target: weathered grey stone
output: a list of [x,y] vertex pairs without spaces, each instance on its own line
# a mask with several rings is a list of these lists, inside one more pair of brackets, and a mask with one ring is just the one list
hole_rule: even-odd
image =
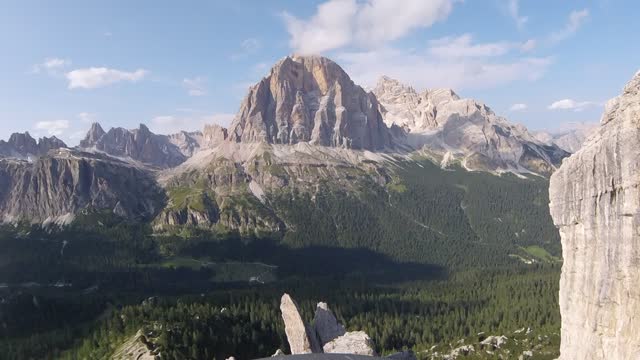
[[9,222],[23,221],[48,224],[68,224],[81,210],[107,210],[130,218],[151,219],[162,205],[164,196],[152,175],[129,164],[100,154],[83,153],[67,149],[58,149],[31,162],[9,159],[0,159],[0,221]]
[[152,165],[165,168],[170,167],[174,167],[184,162],[188,157],[184,155],[179,147],[174,144],[168,136],[162,135],[157,135],[151,132],[144,124],[140,124],[138,129],[129,130],[122,128],[113,128],[105,133],[101,126],[95,122],[84,139],[81,141],[79,147],[86,150],[98,150],[117,157],[128,157],[146,164]]
[[560,309],[562,317],[561,340],[561,359],[640,359],[640,237],[640,72],[626,86],[622,95],[608,103],[601,121],[602,125],[580,150],[568,159],[552,177],[550,185],[550,208],[553,219],[560,232],[563,248],[563,265],[560,283]]
[[307,331],[307,327],[301,316],[297,305],[292,298],[288,294],[284,294],[281,299],[281,303],[280,308],[285,325],[285,331],[290,347],[291,355],[312,353],[312,346]]
[[327,304],[321,301],[317,306],[313,323],[313,328],[317,335],[320,342],[323,346],[327,343],[345,334],[346,333],[345,329],[337,320],[333,314],[328,308]]
[[414,89],[388,77],[382,77],[374,90],[385,122],[389,126],[397,125],[408,132],[405,142],[416,148],[422,148],[426,155],[433,157],[445,167],[456,161],[471,170],[530,172],[548,174],[552,173],[568,153],[553,144],[542,143],[523,126],[509,123],[506,119],[496,115],[488,106],[472,99],[461,99],[451,89],[441,89],[427,90],[419,95]]
[[0,158],[5,157],[23,159],[31,159],[46,155],[51,150],[62,148],[66,148],[67,146],[63,141],[53,136],[49,138],[45,137],[41,138],[37,141],[27,132],[23,133],[15,133],[11,135],[8,141],[0,140]]
[[382,119],[375,96],[354,84],[347,74],[335,63],[327,58],[316,56],[294,56],[284,58],[272,68],[270,74],[250,89],[230,127],[229,140],[237,142],[265,142],[279,144],[293,144],[304,142],[326,146],[373,150],[381,150],[391,145],[391,136]]
[[377,356],[373,342],[365,332],[361,331],[349,332],[329,342],[323,346],[324,353],[350,354],[372,356]]

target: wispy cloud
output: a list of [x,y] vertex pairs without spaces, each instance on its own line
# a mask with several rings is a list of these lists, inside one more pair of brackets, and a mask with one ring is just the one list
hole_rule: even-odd
[[103,67],[93,67],[89,68],[79,69],[66,73],[66,78],[69,80],[68,89],[92,89],[106,86],[125,81],[134,83],[143,79],[149,72],[143,69],[139,69],[132,72],[125,71]]
[[511,106],[509,110],[513,112],[522,111],[526,110],[528,108],[527,104],[523,103],[516,103]]
[[46,72],[51,75],[57,75],[61,69],[63,69],[71,64],[71,60],[53,57],[51,58],[47,58],[42,62],[38,64],[33,65],[32,69],[32,73],[37,73]]
[[429,41],[429,53],[435,56],[450,58],[477,57],[493,57],[503,55],[513,49],[521,49],[525,44],[516,43],[503,41],[504,42],[480,43],[473,43],[473,36],[467,33],[456,37],[451,36]]
[[67,130],[70,126],[70,122],[67,120],[55,120],[51,121],[40,121],[35,124],[34,129],[38,131],[44,131],[50,136],[59,136],[63,134],[65,130]]
[[308,19],[300,19],[286,12],[281,13],[290,35],[290,45],[296,52],[304,54],[320,53],[353,45],[370,48],[375,48],[402,37],[414,29],[428,27],[441,20],[447,18],[453,8],[454,0],[407,0],[399,7],[396,0],[369,0],[361,3],[354,0],[329,0],[319,5],[314,15]]
[[189,96],[204,96],[207,92],[205,86],[206,80],[200,76],[195,78],[187,78],[183,79],[183,86],[187,89]]
[[177,133],[181,131],[193,131],[202,130],[206,124],[217,124],[226,127],[228,127],[235,114],[221,113],[216,114],[196,116],[187,116],[167,115],[157,116],[150,120],[150,129],[155,132],[161,134],[170,134]]
[[567,98],[567,99],[558,100],[549,105],[548,108],[550,110],[572,110],[578,112],[582,111],[589,107],[600,106],[601,104],[597,102],[589,101],[578,101],[571,99]]
[[96,114],[87,112],[82,112],[78,114],[77,113],[77,117],[81,122],[86,123],[92,123],[96,122]]
[[571,12],[569,16],[568,20],[563,29],[555,32],[550,35],[549,39],[551,43],[556,43],[564,40],[574,35],[577,31],[585,22],[589,17],[589,9],[583,9],[581,10],[576,10]]
[[490,88],[519,80],[532,81],[541,77],[552,63],[552,57],[539,57],[521,56],[523,44],[507,42],[481,43],[473,43],[471,35],[467,34],[462,36],[442,38],[429,42],[429,47],[422,51],[388,47],[375,50],[337,53],[337,57],[356,81],[366,86],[372,86],[380,75],[388,75],[419,88],[447,87],[457,89],[469,89]]
[[240,50],[231,55],[231,59],[234,60],[245,58],[259,51],[262,47],[262,43],[258,39],[254,38],[248,38],[243,40],[240,44]]
[[519,0],[509,0],[508,3],[508,10],[509,14],[514,21],[515,21],[516,25],[519,30],[522,30],[528,21],[528,17],[520,15],[519,2]]

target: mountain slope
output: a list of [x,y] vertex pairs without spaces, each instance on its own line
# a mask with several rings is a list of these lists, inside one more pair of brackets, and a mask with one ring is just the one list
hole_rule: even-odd
[[81,153],[73,150],[62,149],[39,158],[32,162],[9,159],[0,160],[0,211],[2,222],[13,222],[24,221],[34,223],[53,223],[68,224],[82,211],[110,211],[122,217],[143,220],[152,217],[162,205],[163,195],[152,176],[146,172],[121,161],[98,154]]
[[445,166],[454,161],[458,161],[469,170],[528,172],[550,175],[568,153],[556,146],[542,143],[531,134],[524,126],[511,124],[505,119],[496,115],[489,107],[472,99],[462,99],[450,89],[428,90],[419,95],[414,89],[388,77],[381,77],[374,91],[381,104],[381,111],[388,126],[397,125],[409,132],[407,142],[417,148],[421,148]]
[[197,146],[197,140],[187,133],[182,139],[178,136],[171,137],[153,134],[143,123],[138,129],[130,130],[122,128],[112,128],[106,133],[98,123],[94,123],[84,139],[80,143],[79,148],[86,151],[97,150],[116,157],[127,157],[149,165],[164,168],[174,167],[184,162]]

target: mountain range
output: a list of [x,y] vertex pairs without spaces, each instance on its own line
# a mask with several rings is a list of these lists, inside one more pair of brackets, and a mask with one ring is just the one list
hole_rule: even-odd
[[383,188],[398,182],[398,165],[428,159],[444,169],[454,168],[498,174],[513,173],[519,176],[549,176],[569,153],[552,141],[542,141],[523,126],[511,124],[484,104],[472,99],[462,99],[451,89],[427,90],[421,93],[393,79],[382,77],[373,91],[369,93],[353,82],[345,71],[333,61],[320,56],[288,56],[276,63],[268,75],[250,88],[228,130],[212,123],[201,131],[164,135],[153,134],[143,123],[138,129],[113,128],[106,131],[95,122],[77,147],[71,148],[55,137],[35,140],[28,134],[13,134],[8,142],[0,141],[0,217],[6,222],[27,221],[33,223],[68,223],[81,213],[89,211],[107,211],[121,216],[150,221],[157,230],[185,225],[246,231],[286,232],[287,220],[273,203],[274,194],[300,192],[315,197],[324,184],[353,194],[361,183],[374,183]]

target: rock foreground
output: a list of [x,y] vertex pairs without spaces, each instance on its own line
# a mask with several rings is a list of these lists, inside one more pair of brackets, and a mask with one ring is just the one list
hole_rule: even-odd
[[564,261],[560,283],[560,307],[562,318],[561,359],[640,359],[640,257],[640,71],[625,87],[623,94],[608,103],[601,121],[601,126],[580,151],[564,162],[560,169],[552,176],[550,186],[550,209],[554,222],[559,229],[562,241]]
[[[281,301],[282,316],[285,323],[285,330],[290,346],[292,355],[316,353],[348,354],[370,356],[377,356],[373,342],[364,331],[346,332],[344,326],[339,323],[328,307],[326,303],[319,303],[317,307],[312,325],[305,324],[293,299],[287,294],[283,294]],[[395,360],[410,360],[415,359],[414,353],[409,352],[392,355]],[[282,353],[276,353],[278,357]]]

